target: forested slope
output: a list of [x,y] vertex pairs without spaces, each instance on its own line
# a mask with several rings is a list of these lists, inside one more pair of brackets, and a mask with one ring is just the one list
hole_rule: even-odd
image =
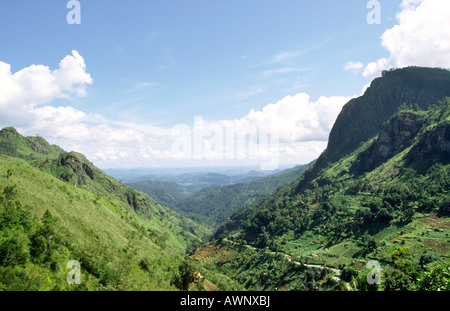
[[[44,139],[37,137],[23,137],[13,128],[6,128],[0,131],[0,288],[4,290],[176,290],[183,287],[183,280],[189,280],[193,267],[186,271],[185,253],[202,244],[201,237],[208,237],[209,231],[185,215],[180,214],[156,202],[147,195],[125,186],[93,166],[83,155],[73,152],[67,152],[56,146],[49,145]],[[79,261],[81,270],[81,284],[72,286],[65,280],[69,271],[67,264],[73,260]],[[226,277],[211,273],[220,286],[230,286]]]
[[[335,128],[340,128],[341,146],[331,139],[327,149],[315,164],[296,181],[248,208],[236,212],[216,233],[216,237],[225,244],[245,246],[241,252],[250,252],[253,248],[267,253],[258,257],[261,264],[275,265],[273,253],[283,254],[276,262],[282,261],[284,255],[306,264],[326,266],[341,270],[346,289],[410,290],[439,288],[448,290],[448,282],[432,284],[430,275],[448,280],[448,273],[445,267],[450,261],[450,163],[450,98],[438,99],[447,92],[450,85],[446,82],[450,72],[439,69],[406,68],[388,72],[385,76],[374,81],[365,95],[348,103],[336,121]],[[240,257],[238,248],[236,257],[231,256],[215,265],[218,270],[239,279],[250,288],[259,287],[272,288],[266,279],[277,280],[278,285],[291,289],[312,288],[311,284],[294,276],[289,270],[291,266],[286,262],[286,273],[267,272],[267,277],[262,279],[256,277],[262,270]],[[355,135],[359,123],[364,124],[368,94],[372,98],[376,98],[368,112],[383,108],[376,105],[390,105],[391,115]],[[382,267],[382,283],[371,287],[364,281],[368,272],[365,266],[371,260],[376,260]],[[348,119],[348,107],[354,105],[354,120]],[[337,284],[326,288],[340,289],[342,285]],[[388,100],[392,95],[395,100]]]

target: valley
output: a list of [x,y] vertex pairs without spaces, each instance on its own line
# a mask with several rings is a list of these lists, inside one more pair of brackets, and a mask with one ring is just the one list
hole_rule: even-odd
[[301,176],[311,164],[307,164],[275,172],[249,170],[246,174],[229,175],[214,173],[205,173],[185,174],[177,176],[163,176],[155,179],[130,182],[126,182],[125,184],[149,195],[164,204],[178,211],[186,213],[215,228],[221,224],[236,211],[243,207],[251,204],[273,193],[279,188],[286,186]]
[[[96,167],[82,154],[63,150],[40,137],[23,137],[13,126],[0,130],[0,290],[125,290],[176,291],[180,290],[301,291],[383,290],[388,291],[449,290],[450,232],[450,72],[444,69],[409,67],[385,72],[382,77],[375,79],[363,95],[346,103],[333,126],[327,148],[318,159],[310,163],[269,172],[251,170],[186,172],[175,174],[129,171],[110,170],[112,177]],[[79,261],[82,272],[81,284],[71,285],[66,282],[66,263],[72,260]],[[366,265],[375,260],[380,266],[380,283],[369,284],[366,280],[372,269]]]

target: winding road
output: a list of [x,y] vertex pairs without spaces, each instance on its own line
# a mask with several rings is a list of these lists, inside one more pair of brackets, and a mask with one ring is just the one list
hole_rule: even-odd
[[[273,251],[269,253],[275,255],[283,255],[288,261],[293,263],[297,265],[303,265],[307,267],[321,269],[328,269],[335,273],[336,275],[332,278],[335,280],[339,282],[341,281],[341,275],[342,271],[338,269],[326,267],[326,266],[321,265],[305,264],[295,260],[290,255],[280,252],[273,252]],[[245,245],[232,241],[230,241],[226,238],[225,237],[222,241],[226,243],[228,243],[232,245],[238,245],[246,247],[253,250],[259,251],[263,250],[250,245],[245,244]]]

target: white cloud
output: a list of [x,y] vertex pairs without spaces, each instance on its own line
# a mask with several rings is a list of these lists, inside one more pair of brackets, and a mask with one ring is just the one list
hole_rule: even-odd
[[105,160],[114,160],[123,159],[127,157],[129,153],[122,151],[115,149],[117,148],[111,147],[105,147],[107,148],[101,149],[94,154],[96,158],[104,161]]
[[[171,131],[153,127],[123,122],[114,122],[99,115],[88,114],[71,106],[61,106],[57,107],[49,105],[56,99],[63,98],[69,99],[74,96],[86,97],[86,87],[93,82],[90,74],[86,72],[86,67],[83,57],[76,51],[72,51],[72,54],[63,58],[58,69],[52,71],[49,67],[42,65],[32,65],[12,74],[10,65],[0,61],[0,127],[9,126],[15,126],[23,135],[41,135],[52,143],[57,144],[68,150],[76,150],[84,153],[92,160],[123,160],[134,153],[135,146],[144,142],[159,143],[158,138],[168,136]],[[141,85],[145,87],[149,85]]]
[[362,69],[364,68],[364,64],[360,62],[355,62],[349,61],[344,67],[345,70],[347,71],[351,70],[352,71],[356,74],[357,73]]
[[53,74],[56,82],[59,87],[59,91],[63,93],[63,94],[67,92],[71,93],[75,93],[79,96],[86,96],[86,85],[92,83],[93,81],[90,75],[86,71],[86,66],[84,60],[81,56],[77,51],[73,50],[71,55],[66,56],[60,63],[59,66],[60,68],[54,71]]
[[66,56],[59,64],[59,69],[52,71],[47,66],[39,65],[33,65],[12,74],[10,65],[0,62],[0,89],[4,96],[0,102],[3,104],[16,105],[37,105],[47,103],[56,98],[67,98],[69,94],[74,93],[79,96],[85,96],[86,92],[86,85],[92,83],[93,81],[89,74],[85,72],[86,67],[83,59],[77,51],[73,51],[71,55]]
[[[326,147],[329,133],[343,105],[354,97],[321,97],[315,101],[311,101],[309,95],[305,93],[300,93],[292,96],[287,96],[274,104],[269,104],[259,111],[253,110],[240,119],[235,119],[214,121],[206,120],[199,116],[194,119],[194,127],[187,124],[178,124],[171,129],[148,127],[140,125],[124,123],[116,123],[117,129],[105,125],[89,129],[99,140],[104,142],[99,145],[96,152],[92,152],[96,160],[113,165],[126,161],[129,165],[142,166],[160,163],[176,165],[207,165],[213,163],[217,165],[227,165],[239,163],[267,165],[271,169],[279,163],[288,164],[305,163],[317,158]],[[119,155],[119,151],[124,152],[123,157]]]
[[280,100],[276,103],[267,105],[260,111],[251,110],[247,115],[238,121],[239,126],[243,126],[255,124],[266,124],[271,128],[279,129],[280,133],[280,141],[287,143],[307,141],[327,141],[330,130],[343,106],[352,97],[321,97],[315,102],[310,101],[310,96],[305,93],[299,93],[293,96],[287,96]]
[[364,69],[363,76],[372,78],[381,74],[381,71],[392,68],[400,68],[408,66],[421,66],[450,68],[450,1],[446,0],[404,0],[401,5],[401,10],[397,16],[398,24],[392,28],[385,31],[382,36],[382,46],[388,50],[390,54],[388,58],[382,58],[368,64]]
[[[49,103],[58,98],[69,98],[72,94],[78,96],[86,96],[86,86],[94,81],[86,71],[86,66],[83,59],[76,50],[72,54],[67,56],[61,61],[57,70],[51,71],[49,67],[42,65],[32,65],[17,72],[12,74],[10,65],[0,61],[0,108],[2,112],[2,123],[12,123],[22,125],[29,124],[30,120],[36,119],[36,114],[42,114],[45,118],[50,112],[51,108],[43,108],[39,106]],[[56,112],[61,118],[63,113],[68,113],[67,118],[73,118],[75,110],[59,109],[57,112],[53,111],[53,116]]]
[[[138,167],[165,164],[189,164],[196,160],[202,163],[211,161],[217,164],[229,164],[241,159],[259,162],[269,159],[279,159],[284,163],[295,164],[309,162],[318,156],[324,149],[332,126],[342,107],[351,97],[321,97],[315,101],[311,101],[309,94],[303,93],[285,97],[274,104],[269,104],[259,111],[252,110],[242,118],[231,120],[209,121],[200,118],[195,121],[195,126],[182,125],[172,129],[120,121],[108,120],[102,116],[83,112],[71,106],[52,106],[51,102],[59,98],[70,98],[74,96],[86,96],[86,86],[92,83],[92,78],[86,71],[85,60],[74,50],[72,55],[67,56],[61,61],[58,69],[53,71],[42,65],[32,65],[12,74],[10,65],[0,62],[0,126],[15,126],[23,135],[32,135],[39,134],[51,143],[59,145],[68,151],[73,150],[83,153],[97,165]],[[174,146],[181,134],[188,138],[184,153],[174,152]],[[262,89],[255,87],[236,95],[242,99],[261,93]],[[228,134],[224,129],[232,132],[236,137],[231,146],[223,143]],[[279,162],[266,163],[266,167],[272,167]],[[248,140],[244,138],[246,134],[250,136]],[[265,141],[267,146],[261,147]]]
[[[316,101],[311,101],[309,95],[305,93],[299,93],[292,96],[287,96],[275,103],[266,105],[262,110],[256,111],[252,109],[247,115],[239,119],[214,121],[209,121],[198,118],[193,129],[187,135],[188,147],[184,155],[187,159],[194,153],[198,158],[235,159],[244,159],[263,160],[276,157],[284,163],[305,163],[317,158],[325,148],[332,127],[344,104],[354,97],[337,96],[333,97],[321,97]],[[196,139],[199,150],[190,150],[192,140],[195,149]],[[190,129],[186,125],[182,132],[184,136]],[[235,145],[227,145],[230,136]],[[271,141],[275,136],[277,141]]]

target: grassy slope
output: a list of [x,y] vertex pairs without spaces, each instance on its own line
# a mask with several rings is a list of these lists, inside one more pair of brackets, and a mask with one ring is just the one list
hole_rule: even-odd
[[23,159],[34,167],[74,186],[87,191],[94,195],[94,201],[99,202],[110,203],[112,211],[125,218],[130,214],[138,214],[137,221],[146,223],[155,231],[166,231],[167,239],[170,246],[181,252],[185,252],[189,246],[200,243],[200,239],[205,239],[211,232],[188,217],[177,213],[157,202],[147,195],[126,186],[117,180],[105,174],[97,168],[80,153],[72,152],[66,152],[58,146],[48,144],[42,137],[23,137],[13,128],[6,128],[0,131],[0,153]]
[[[171,271],[175,269],[181,260],[181,256],[156,238],[141,228],[137,217],[130,213],[118,213],[117,206],[112,202],[105,200],[96,201],[93,193],[73,186],[35,169],[23,160],[0,155],[0,184],[4,187],[8,185],[16,185],[17,194],[15,200],[30,209],[37,218],[41,219],[47,210],[57,219],[58,232],[63,233],[73,247],[80,251],[65,255],[59,263],[57,273],[53,274],[49,272],[50,278],[44,281],[40,289],[52,289],[57,279],[64,278],[68,271],[64,268],[68,261],[73,259],[81,261],[83,275],[84,269],[88,269],[86,261],[88,257],[90,264],[96,263],[104,263],[117,271],[122,266],[126,266],[129,271],[124,275],[120,285],[114,284],[115,289],[174,289],[170,284]],[[90,289],[97,289],[100,277],[96,277],[94,272],[86,271],[86,286]],[[142,258],[146,258],[155,265],[151,275],[139,268],[138,263]],[[149,223],[142,228],[155,230],[158,226],[158,220]],[[129,252],[136,252],[134,256],[128,256]],[[6,175],[7,170],[11,174],[7,179]],[[40,265],[35,265],[36,270]]]
[[[81,154],[73,152],[68,153],[56,146],[49,145],[44,139],[37,137],[23,137],[12,128],[0,130],[0,252],[4,258],[0,258],[0,289],[17,290],[178,290],[171,282],[185,258],[185,253],[201,244],[201,239],[207,237],[210,232],[193,220],[155,201],[149,196],[124,185],[96,168]],[[82,283],[78,286],[70,286],[66,281],[67,270],[66,263],[71,260],[78,260],[81,264]],[[232,289],[239,285],[221,275],[196,266],[208,277],[207,283],[212,288],[217,288],[209,280],[216,282],[220,289]],[[28,220],[28,213],[32,214],[32,219]]]
[[[0,200],[4,198],[7,186],[15,186],[13,201],[17,202],[34,216],[34,226],[41,226],[48,210],[56,222],[54,230],[61,242],[55,246],[50,258],[41,259],[46,256],[32,254],[34,229],[23,233],[20,226],[13,227],[14,232],[20,232],[20,239],[24,241],[23,248],[32,255],[22,264],[0,267],[0,288],[10,290],[179,290],[170,283],[174,274],[185,260],[184,254],[194,241],[198,241],[189,231],[189,219],[182,220],[179,214],[170,209],[150,200],[149,212],[142,215],[131,210],[120,198],[100,196],[86,188],[73,186],[33,167],[23,159],[0,155]],[[200,271],[205,278],[204,283],[212,288],[221,290],[240,289],[239,284],[220,274],[197,265],[191,268]],[[78,260],[81,264],[81,285],[71,286],[66,281],[67,274],[70,270],[65,267],[70,260]],[[4,228],[0,225],[0,250],[8,238],[8,228]],[[2,202],[0,206],[0,223],[6,212]]]

